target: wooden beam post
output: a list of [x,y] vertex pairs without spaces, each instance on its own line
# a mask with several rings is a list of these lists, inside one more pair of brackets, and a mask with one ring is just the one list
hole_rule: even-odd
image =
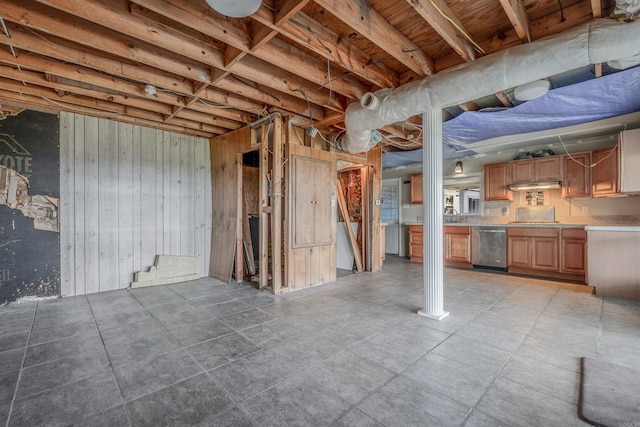
[[273,121],[273,145],[272,149],[273,155],[273,160],[271,198],[273,211],[271,219],[272,235],[272,285],[274,293],[279,293],[282,283],[282,196],[282,171],[283,161],[282,157],[283,151],[283,127],[282,118],[277,114]]

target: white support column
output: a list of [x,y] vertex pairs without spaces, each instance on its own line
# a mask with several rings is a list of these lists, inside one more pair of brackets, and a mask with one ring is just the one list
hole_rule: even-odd
[[424,307],[417,314],[434,319],[440,320],[448,316],[448,312],[444,311],[443,281],[443,203],[442,164],[443,160],[442,137],[442,109],[437,109],[423,113],[423,215],[424,219],[423,232],[423,269],[424,291]]

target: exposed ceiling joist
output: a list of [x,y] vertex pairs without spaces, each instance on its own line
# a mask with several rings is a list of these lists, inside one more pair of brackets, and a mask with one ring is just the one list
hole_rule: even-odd
[[529,19],[522,0],[499,0],[504,10],[515,29],[518,36],[523,42],[531,42],[530,28]]

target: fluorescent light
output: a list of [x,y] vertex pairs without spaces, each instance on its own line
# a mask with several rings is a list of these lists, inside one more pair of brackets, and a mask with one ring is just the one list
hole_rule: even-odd
[[527,101],[535,99],[540,97],[544,95],[548,92],[550,85],[549,81],[545,79],[530,82],[522,85],[515,88],[514,92],[514,96],[517,100],[522,101]]
[[260,7],[263,1],[259,0],[206,0],[208,5],[217,12],[228,17],[241,18],[249,16],[255,13]]

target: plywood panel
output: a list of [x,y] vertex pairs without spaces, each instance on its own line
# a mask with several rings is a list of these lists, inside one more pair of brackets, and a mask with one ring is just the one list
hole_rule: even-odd
[[[69,224],[68,227],[60,229],[61,260],[65,260],[61,265],[61,295],[75,295],[74,282],[73,277],[74,273],[72,260],[73,258],[73,243],[75,230],[74,226],[73,217],[75,209],[75,199],[71,197],[60,200],[60,222]],[[66,131],[61,133],[61,139],[64,135],[65,141],[60,143],[61,160],[60,167],[60,180],[61,194],[72,194],[74,184],[73,167],[74,157],[73,153],[75,148],[74,133],[70,131],[73,125],[71,116],[65,115],[60,118],[60,128]]]
[[118,283],[125,283],[133,280],[132,273],[134,269],[133,252],[133,213],[131,208],[133,203],[133,125],[122,125],[118,128],[118,245]]
[[[66,168],[60,197],[66,204],[66,212],[61,218],[61,229],[65,229],[65,244],[60,265],[64,265],[64,294],[69,296],[127,287],[134,272],[148,269],[157,254],[197,255],[198,275],[207,276],[209,268],[211,220],[210,174],[208,141],[202,138],[184,137],[166,132],[66,113],[61,113],[61,163]],[[164,252],[172,249],[171,241],[177,246],[174,253]],[[196,187],[202,194],[196,198]]]
[[238,183],[237,153],[246,151],[250,149],[252,131],[250,127],[246,127],[215,138],[210,141],[212,195],[212,237],[210,265],[210,275],[225,282],[230,282],[233,266],[235,248],[237,208],[237,195],[236,190]]

